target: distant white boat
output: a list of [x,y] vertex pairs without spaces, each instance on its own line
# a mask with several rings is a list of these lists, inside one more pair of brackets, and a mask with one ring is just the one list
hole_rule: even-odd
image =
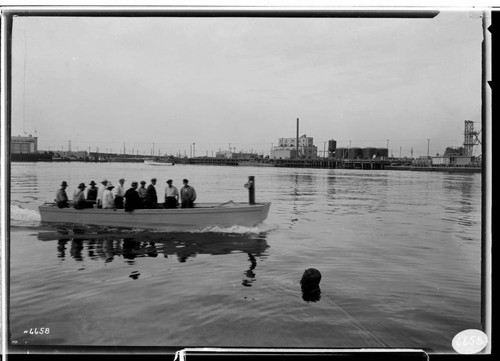
[[156,159],[152,160],[144,160],[144,163],[148,165],[161,166],[171,166],[175,165],[175,161],[171,160],[163,159]]
[[212,227],[220,227],[224,228],[235,226],[253,227],[266,219],[270,208],[271,202],[253,204],[245,203],[237,203],[231,201],[224,203],[195,203],[194,208],[158,209],[137,209],[131,212],[126,212],[122,209],[117,210],[92,208],[83,209],[65,208],[59,208],[54,204],[47,204],[39,206],[42,224],[61,224],[105,226],[131,228],[173,231],[202,230]]

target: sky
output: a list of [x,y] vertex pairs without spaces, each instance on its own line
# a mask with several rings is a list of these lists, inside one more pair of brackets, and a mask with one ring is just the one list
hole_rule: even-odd
[[427,155],[442,154],[447,146],[462,146],[465,120],[472,120],[477,131],[481,129],[481,43],[483,36],[481,12],[452,10],[441,12],[433,19],[322,18],[194,17],[18,17],[14,19],[12,34],[12,106],[11,135],[37,135],[40,150],[68,150],[70,140],[72,151],[81,150],[106,152],[150,154],[213,155],[221,149],[267,154],[280,138],[296,137],[296,119],[300,118],[299,133],[313,138],[320,154],[328,147],[328,140],[335,139],[338,147],[388,147],[393,156]]

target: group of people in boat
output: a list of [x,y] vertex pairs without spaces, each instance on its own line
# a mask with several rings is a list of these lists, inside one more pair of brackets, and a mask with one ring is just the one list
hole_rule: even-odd
[[183,179],[183,187],[179,190],[173,184],[172,178],[166,181],[165,194],[163,203],[159,202],[156,188],[157,179],[153,178],[147,188],[145,180],[139,183],[135,181],[131,182],[129,189],[125,191],[125,179],[121,178],[118,182],[116,188],[112,183],[105,179],[101,182],[101,187],[96,187],[97,184],[92,180],[89,184],[89,187],[85,193],[86,186],[84,183],[80,183],[74,192],[72,201],[70,204],[66,189],[68,185],[66,181],[62,182],[60,188],[57,192],[55,202],[59,208],[72,207],[76,209],[94,208],[94,207],[106,209],[125,209],[125,211],[132,211],[135,209],[176,208],[179,206],[179,199],[181,208],[192,208],[196,199],[196,192],[187,179]]

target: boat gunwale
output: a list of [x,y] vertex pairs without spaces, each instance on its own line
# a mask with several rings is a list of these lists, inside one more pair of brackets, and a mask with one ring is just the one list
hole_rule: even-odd
[[[271,202],[261,202],[252,204],[241,202],[233,202],[229,203],[203,203],[195,204],[195,206],[190,208],[184,208],[180,207],[174,208],[137,208],[132,212],[138,211],[141,213],[159,213],[184,212],[191,212],[213,210],[247,210],[253,208],[259,209],[270,206]],[[75,212],[98,213],[103,212],[107,213],[113,211],[124,211],[124,209],[102,208],[86,208],[78,209],[71,207],[58,208],[55,203],[46,203],[38,206],[39,209],[50,210],[65,211],[71,210]]]

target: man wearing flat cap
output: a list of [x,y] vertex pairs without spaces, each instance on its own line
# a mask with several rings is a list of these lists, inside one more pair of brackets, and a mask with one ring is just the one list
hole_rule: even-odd
[[165,208],[176,208],[178,203],[179,195],[178,189],[174,186],[171,184],[173,183],[172,179],[168,179],[166,183],[167,183],[167,187],[165,189]]
[[114,196],[115,207],[118,209],[123,209],[124,207],[124,200],[125,190],[124,185],[125,179],[121,178],[115,190],[115,198]]
[[147,187],[146,194],[145,207],[148,208],[157,208],[158,204],[157,194],[155,186],[156,182],[156,178],[152,178],[154,179],[151,179],[151,184]]
[[125,201],[125,206],[124,204],[125,211],[130,212],[138,208],[142,208],[142,202],[137,191],[138,186],[138,182],[132,182],[131,184],[131,188],[128,189],[125,193],[124,197]]
[[186,179],[183,179],[183,184],[184,184],[180,191],[181,201],[181,207],[184,208],[193,208],[194,204],[194,202],[196,199],[196,192],[194,188],[188,184],[190,182]]
[[140,185],[137,190],[138,193],[141,200],[142,208],[144,208],[146,199],[146,194],[147,190],[145,186],[146,184],[146,182],[141,180]]

